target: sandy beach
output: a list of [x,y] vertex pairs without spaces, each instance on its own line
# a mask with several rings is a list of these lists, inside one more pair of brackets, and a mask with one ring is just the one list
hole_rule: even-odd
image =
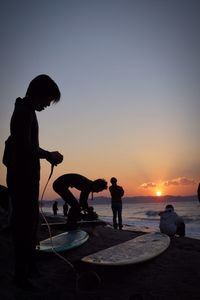
[[[115,230],[107,226],[97,226],[94,236],[90,228],[84,228],[90,235],[89,240],[84,244],[77,248],[61,254],[74,266],[72,267],[54,254],[38,253],[38,264],[41,274],[40,278],[32,279],[33,289],[25,290],[15,286],[12,282],[13,266],[14,257],[11,237],[9,229],[5,229],[0,232],[0,300],[69,300],[73,299],[88,300],[108,300],[112,299],[119,300],[148,299],[200,299],[200,240],[185,237],[172,239],[169,248],[163,253],[155,258],[140,264],[121,267],[105,267],[86,265],[79,260],[84,256],[97,251],[133,238],[145,233],[126,230]],[[95,286],[87,279],[91,273],[99,275],[100,283]],[[40,233],[40,240],[47,238],[49,234],[47,228],[43,227]],[[62,230],[52,229],[52,235],[62,232]],[[86,283],[82,284],[83,277]]]

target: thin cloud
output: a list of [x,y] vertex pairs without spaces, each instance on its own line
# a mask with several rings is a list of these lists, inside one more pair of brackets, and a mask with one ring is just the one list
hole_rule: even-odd
[[180,185],[178,186],[183,185],[191,185],[196,184],[195,180],[184,177],[178,177],[180,178],[171,179],[173,180],[164,181],[163,184],[165,186],[170,186],[174,185],[175,186]]
[[160,182],[159,183],[151,182],[144,183],[139,186],[146,189],[151,188],[155,188],[155,187],[163,185],[164,186],[179,186],[192,185],[196,184],[196,181],[192,179],[184,177],[181,177],[177,178]]
[[147,182],[149,183],[144,183],[140,185],[141,187],[146,189],[151,188],[153,188],[157,186],[157,184],[153,182]]

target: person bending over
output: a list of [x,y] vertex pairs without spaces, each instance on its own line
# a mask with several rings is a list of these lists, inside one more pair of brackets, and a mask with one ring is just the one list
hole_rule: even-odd
[[39,193],[40,169],[40,159],[45,159],[51,164],[55,165],[62,162],[63,157],[58,151],[50,152],[39,147],[39,130],[36,112],[42,111],[52,103],[57,103],[60,99],[60,92],[57,84],[47,75],[43,74],[34,78],[29,85],[25,97],[16,99],[14,111],[11,118],[10,127],[10,135],[5,143],[5,147],[3,159],[3,163],[7,168],[7,184],[12,206],[11,226],[15,253],[15,282],[22,285],[29,283],[29,279],[37,269],[35,259],[35,255],[37,239],[37,230],[39,218],[39,205],[38,201]]
[[176,235],[180,235],[178,236],[183,237],[185,236],[185,225],[182,217],[178,216],[178,215],[174,210],[174,209],[173,205],[168,204],[165,208],[165,210],[159,213],[160,218],[160,222],[159,226],[161,233],[167,234],[168,236],[173,237]]
[[[72,174],[65,174],[57,178],[53,183],[53,189],[70,207],[68,214],[67,222],[66,226],[68,230],[77,228],[77,221],[81,219],[83,216],[81,213],[82,210],[88,216],[94,215],[93,216],[97,215],[93,212],[93,208],[88,206],[88,198],[90,193],[97,193],[107,189],[107,182],[103,179],[97,179],[93,181],[79,174],[70,173]],[[80,196],[78,201],[69,189],[74,188],[80,191]]]

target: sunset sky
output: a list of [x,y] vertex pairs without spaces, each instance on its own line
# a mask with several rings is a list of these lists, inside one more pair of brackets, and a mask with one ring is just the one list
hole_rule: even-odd
[[[36,76],[45,72],[57,82],[62,95],[61,102],[37,114],[40,128],[40,147],[50,151],[59,150],[64,156],[64,162],[56,167],[44,198],[53,199],[57,197],[52,188],[52,181],[64,173],[79,173],[91,179],[104,178],[109,181],[112,176],[118,177],[118,183],[123,186],[126,196],[155,195],[159,190],[162,194],[185,195],[195,195],[200,177],[200,36],[200,1],[170,0],[57,0],[13,1],[2,2],[0,13],[1,33],[0,106],[0,155],[2,159],[5,139],[9,136],[9,125],[16,97],[24,97],[29,82]],[[48,178],[51,166],[43,160],[41,174],[41,192]],[[6,185],[6,168],[0,163],[0,184]],[[97,195],[109,195],[107,191]]]

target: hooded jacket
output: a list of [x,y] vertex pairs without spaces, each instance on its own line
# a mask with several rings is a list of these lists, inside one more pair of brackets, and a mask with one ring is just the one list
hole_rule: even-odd
[[177,215],[177,213],[171,208],[169,209],[165,209],[165,211],[159,213],[160,217],[160,226],[159,224],[160,230],[161,232],[170,236],[174,236],[177,230],[177,226],[184,221],[183,220],[183,219]]

